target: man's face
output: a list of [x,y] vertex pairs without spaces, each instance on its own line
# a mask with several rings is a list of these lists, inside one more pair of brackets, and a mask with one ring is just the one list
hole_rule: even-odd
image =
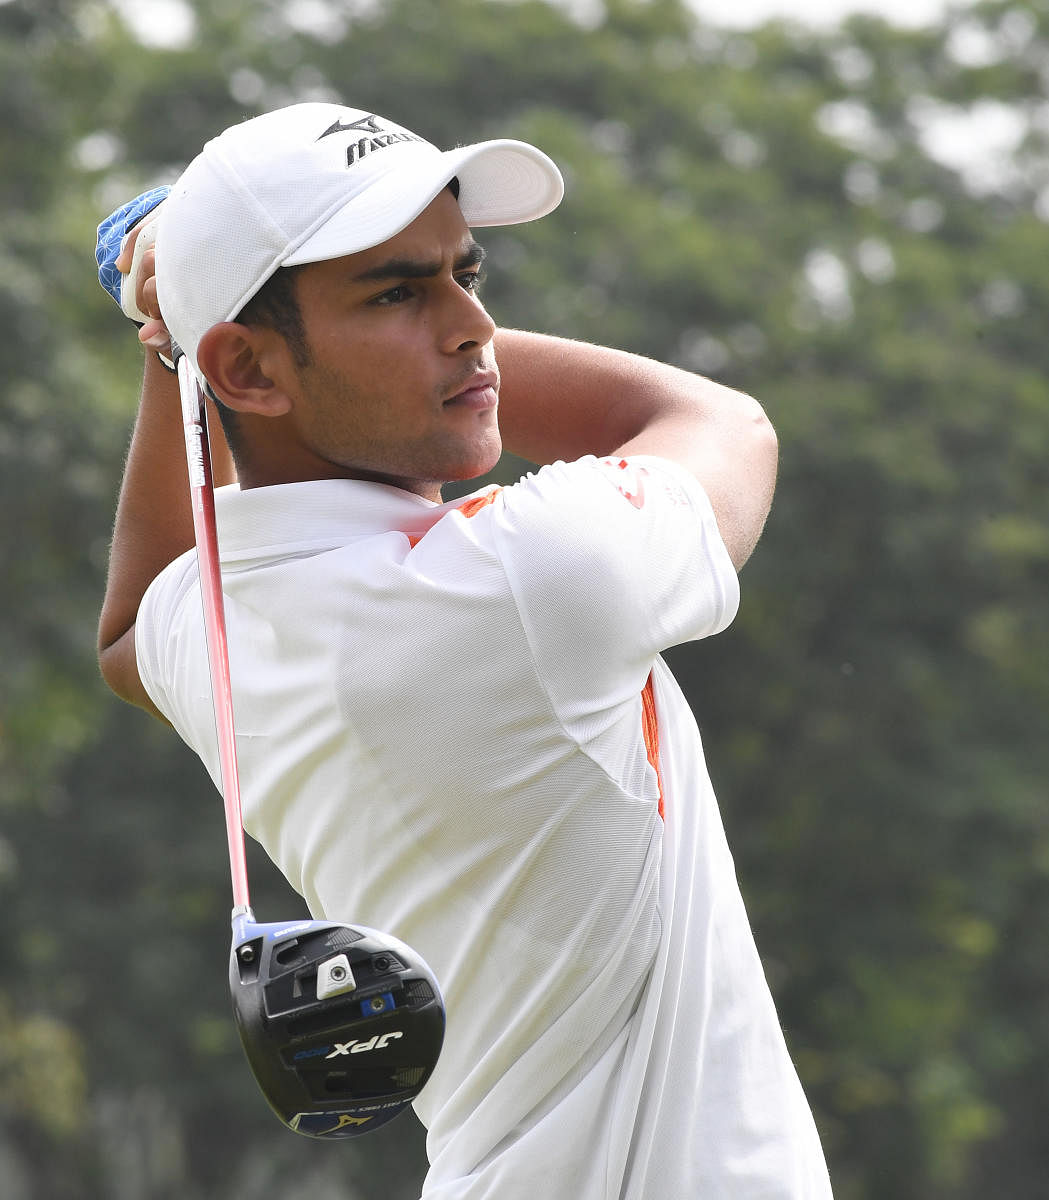
[[498,380],[492,343],[495,327],[476,294],[483,250],[475,243],[452,194],[446,189],[400,234],[368,251],[300,268],[295,282],[311,357],[309,365],[297,369],[289,433],[301,443],[295,450],[317,458],[316,478],[334,475],[375,479],[439,500],[441,483],[480,476],[494,466],[502,449],[497,421]]

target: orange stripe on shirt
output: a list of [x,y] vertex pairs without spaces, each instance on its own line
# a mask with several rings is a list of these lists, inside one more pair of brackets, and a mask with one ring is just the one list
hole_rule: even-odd
[[[656,711],[653,676],[650,674],[642,693],[642,724],[648,760],[656,773],[659,793],[658,804],[658,812],[661,819],[665,819],[664,789],[660,765],[658,720]],[[497,488],[484,495],[472,497],[457,509],[467,517],[471,517],[493,502],[501,489]],[[640,504],[628,495],[633,502]]]
[[659,793],[658,804],[658,812],[661,819],[665,819],[664,792],[659,753],[659,732],[655,701],[653,676],[650,674],[642,693],[642,725],[648,760],[656,773]]
[[502,489],[497,487],[483,495],[473,497],[463,502],[456,510],[466,517],[472,517],[495,500]]
[[[493,502],[502,489],[498,487],[491,490],[487,494],[470,498],[457,507],[456,511],[468,518],[474,516],[485,507]],[[418,535],[407,535],[410,547],[414,550],[425,534]]]
[[[648,760],[656,772],[658,787],[658,812],[661,819],[665,819],[664,793],[659,754],[659,732],[655,701],[653,676],[650,674],[642,693],[642,726]],[[501,490],[498,486],[485,494],[467,499],[456,509],[467,518],[472,517],[495,500]],[[410,544],[413,549],[424,535],[409,535]]]

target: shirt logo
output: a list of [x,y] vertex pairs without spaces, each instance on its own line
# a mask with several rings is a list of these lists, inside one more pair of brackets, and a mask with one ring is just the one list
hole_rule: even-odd
[[385,132],[374,113],[348,123],[338,120],[331,125],[315,140],[319,141],[331,135],[348,132],[363,133],[371,135],[359,138],[348,145],[346,153],[346,168],[352,167],[359,161],[374,152],[399,143],[424,141],[421,137],[403,130]]
[[611,468],[618,473],[618,478],[613,477],[614,484],[619,492],[638,510],[642,509],[645,501],[645,487],[644,480],[648,473],[646,469],[635,465],[624,459],[615,460],[605,459],[604,465]]

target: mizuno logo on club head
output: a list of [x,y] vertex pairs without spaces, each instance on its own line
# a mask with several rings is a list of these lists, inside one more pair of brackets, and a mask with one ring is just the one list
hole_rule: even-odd
[[329,1059],[344,1055],[364,1053],[369,1051],[385,1049],[390,1041],[404,1037],[401,1032],[391,1032],[380,1036],[376,1035],[366,1041],[353,1040],[343,1044],[335,1043],[333,1051],[324,1057]]
[[358,131],[376,134],[381,133],[381,128],[374,113],[353,122],[345,123],[340,120],[335,122],[318,137],[317,141],[336,133],[351,131]]

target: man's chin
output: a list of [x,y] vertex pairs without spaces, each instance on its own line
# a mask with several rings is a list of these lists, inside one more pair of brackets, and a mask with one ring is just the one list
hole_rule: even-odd
[[464,459],[455,475],[449,482],[462,482],[481,478],[493,470],[500,460],[502,453],[501,439],[496,432],[494,437],[486,440],[486,444],[476,447],[475,452]]

